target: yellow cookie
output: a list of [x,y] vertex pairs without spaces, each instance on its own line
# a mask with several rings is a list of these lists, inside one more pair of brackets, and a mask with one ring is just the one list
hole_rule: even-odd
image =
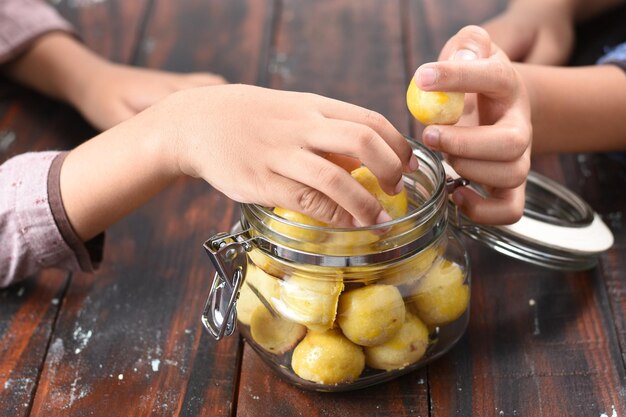
[[[324,238],[324,234],[318,231],[291,225],[272,220],[269,225],[271,229],[285,236],[301,242],[318,242]],[[326,224],[303,214],[290,210],[279,207],[274,208],[274,213],[283,218],[292,222],[304,225],[322,227],[328,226]]]
[[344,287],[343,281],[341,277],[334,279],[323,279],[314,275],[305,275],[300,273],[287,278],[281,283],[280,294],[280,299],[273,304],[277,311],[284,317],[290,320],[304,325],[310,329],[318,331],[324,331],[333,327],[337,312],[338,299]]
[[406,98],[408,109],[414,117],[424,125],[437,124],[443,124],[447,125],[454,124],[458,121],[463,113],[464,105],[464,93],[450,92],[426,92],[417,87],[414,80],[412,79],[407,90]]
[[246,276],[240,290],[239,296],[236,304],[237,318],[240,322],[246,325],[250,324],[252,314],[258,306],[264,305],[259,296],[263,297],[264,301],[270,305],[279,297],[279,281],[253,264],[248,264]]
[[293,352],[291,365],[295,373],[301,378],[321,384],[335,384],[351,382],[359,377],[365,366],[365,358],[361,347],[357,346],[346,338],[337,330],[330,330],[324,333],[309,331],[303,340],[296,347]]
[[372,346],[380,344],[392,338],[403,325],[405,318],[405,304],[399,291],[395,286],[374,284],[347,291],[341,295],[339,302],[337,321],[345,336],[353,342],[363,346]]
[[263,306],[259,306],[252,312],[250,323],[250,333],[253,340],[266,351],[279,355],[287,352],[293,348],[306,334],[306,328],[301,325],[273,315]]
[[427,327],[417,316],[407,313],[405,321],[403,325],[393,338],[382,344],[375,346],[365,348],[366,364],[371,368],[387,370],[401,369],[420,360],[426,351],[429,341],[429,332]]
[[462,270],[458,265],[447,260],[443,260],[435,265],[417,284],[408,304],[409,310],[416,314],[429,326],[440,326],[448,323],[458,318],[464,313],[468,306],[470,295],[469,286],[464,283],[464,275]]
[[437,258],[441,249],[437,246],[426,249],[399,263],[394,265],[383,272],[379,283],[393,285],[402,285],[411,286],[419,280],[431,267]]
[[397,195],[392,196],[385,193],[380,186],[377,178],[367,167],[363,166],[352,171],[351,175],[373,195],[374,195],[381,205],[390,216],[395,219],[405,216],[408,210],[408,200],[406,190],[404,189]]
[[347,256],[366,253],[375,251],[373,247],[380,237],[370,231],[354,229],[355,230],[345,230],[341,232],[329,233],[327,240],[324,244],[324,247],[329,254],[336,255],[342,255]]

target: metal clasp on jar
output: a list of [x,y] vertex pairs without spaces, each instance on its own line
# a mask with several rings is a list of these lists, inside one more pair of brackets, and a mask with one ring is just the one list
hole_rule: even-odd
[[252,249],[251,241],[248,237],[248,230],[233,234],[224,233],[219,234],[206,241],[203,245],[216,270],[210,292],[203,311],[202,318],[203,325],[216,340],[220,340],[224,336],[232,335],[236,327],[236,301],[247,270],[247,256],[246,252]]
[[[466,179],[461,177],[453,177],[448,175],[446,178],[446,192],[450,195],[459,187],[469,186],[470,182]],[[454,215],[453,221],[458,227],[462,227],[462,215],[460,211],[459,207],[454,204],[453,203]]]

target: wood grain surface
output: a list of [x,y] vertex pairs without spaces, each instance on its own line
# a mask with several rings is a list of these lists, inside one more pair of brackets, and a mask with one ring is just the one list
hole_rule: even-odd
[[[533,158],[533,169],[563,184],[584,198],[602,217],[615,235],[615,245],[600,257],[597,268],[580,272],[560,272],[509,259],[473,241],[465,240],[472,262],[471,318],[466,334],[445,356],[426,367],[385,384],[347,393],[320,393],[301,390],[280,379],[238,335],[216,342],[205,332],[199,320],[214,271],[201,246],[206,238],[228,229],[240,217],[237,204],[201,181],[182,180],[107,232],[104,263],[95,274],[71,274],[51,269],[0,292],[0,416],[394,416],[626,416],[626,284],[626,233],[624,227],[626,168],[611,154],[542,155]],[[405,88],[416,67],[435,58],[446,40],[464,25],[482,22],[507,7],[505,0],[470,1],[466,0],[139,0],[59,0],[54,6],[75,25],[79,37],[92,49],[117,62],[182,72],[207,71],[223,74],[229,81],[321,94],[377,111],[390,120],[401,132],[419,138],[422,129],[408,114],[404,100]],[[22,152],[70,148],[96,134],[75,110],[0,78],[0,162]],[[579,42],[571,63],[592,65],[600,48],[626,35],[613,22],[625,13],[621,9],[579,28]],[[612,26],[606,38],[598,37],[603,25]]]

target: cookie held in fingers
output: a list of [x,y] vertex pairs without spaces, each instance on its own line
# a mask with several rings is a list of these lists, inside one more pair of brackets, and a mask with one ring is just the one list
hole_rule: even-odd
[[438,124],[443,125],[451,125],[457,123],[463,113],[465,93],[455,92],[447,92],[425,91],[421,90],[412,79],[407,90],[406,97],[407,106],[412,115],[424,125]]

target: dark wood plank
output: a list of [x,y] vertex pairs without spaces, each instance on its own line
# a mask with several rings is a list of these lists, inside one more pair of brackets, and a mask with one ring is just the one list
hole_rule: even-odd
[[427,59],[432,60],[437,58],[439,52],[449,38],[464,26],[472,24],[477,25],[504,10],[509,1],[505,0],[492,0],[477,2],[468,1],[448,0],[439,1],[437,0],[413,1],[413,6],[417,8],[416,13],[411,15],[421,19],[426,26],[426,31],[422,31],[417,35],[427,35],[427,38],[431,44],[431,50],[432,54]]
[[610,302],[610,312],[613,318],[624,363],[626,363],[626,288],[623,277],[626,272],[626,237],[624,220],[626,216],[626,197],[624,193],[617,191],[626,189],[626,162],[623,154],[580,154],[561,157],[567,169],[567,185],[585,199],[601,216],[613,232],[615,239],[614,246],[601,256],[599,268]]
[[151,0],[118,1],[61,0],[54,3],[59,12],[74,25],[81,39],[88,47],[104,57],[113,61],[123,63],[129,63],[133,61],[144,27],[144,22],[148,18],[151,4]]
[[44,97],[28,89],[5,80],[0,79],[0,95],[3,99],[0,103],[0,163],[20,153],[32,151],[41,151],[57,149],[70,149],[82,141],[92,136],[94,132],[73,109],[59,102]]
[[274,51],[269,68],[272,75],[270,82],[273,88],[311,92],[350,102],[379,112],[389,119],[401,132],[407,132],[408,122],[408,113],[404,99],[406,84],[400,16],[402,12],[399,1],[382,1],[370,0],[359,2],[350,1],[316,2],[309,3],[290,0],[284,2],[281,18],[278,26]]
[[[235,337],[216,343],[206,334],[199,320],[212,278],[212,268],[201,246],[206,238],[220,231],[227,231],[238,216],[237,207],[232,201],[199,181],[184,180],[179,182],[133,215],[111,228],[108,234],[103,265],[95,275],[75,275],[70,285],[64,307],[60,314],[33,406],[33,415],[60,416],[84,416],[101,414],[105,406],[107,416],[232,415],[241,353],[239,337]],[[231,79],[251,83],[256,81],[259,56],[266,38],[264,31],[272,11],[270,2],[244,1],[231,2],[190,0],[179,2],[159,1],[154,4],[139,50],[137,63],[149,67],[196,71],[219,68]]]
[[135,64],[181,72],[206,71],[222,74],[231,83],[259,84],[259,80],[266,77],[266,62],[268,54],[272,21],[275,8],[275,0],[253,1],[238,0],[225,2],[217,0],[205,1],[193,1],[187,0],[183,2],[157,1],[147,32],[141,40]]
[[0,415],[20,417],[29,415],[34,395],[56,316],[60,307],[67,285],[68,277],[66,272],[49,270],[34,278],[0,291],[0,363]]

